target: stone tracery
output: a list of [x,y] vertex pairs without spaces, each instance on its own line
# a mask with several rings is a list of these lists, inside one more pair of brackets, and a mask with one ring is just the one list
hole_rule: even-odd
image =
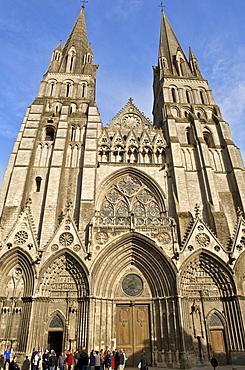
[[134,214],[134,216],[139,217],[160,217],[160,209],[158,203],[159,203],[156,197],[150,189],[138,179],[134,176],[130,175],[127,175],[122,178],[119,178],[114,184],[110,186],[108,193],[104,196],[100,210],[100,216],[111,217],[121,216],[122,217],[129,217],[130,214]]

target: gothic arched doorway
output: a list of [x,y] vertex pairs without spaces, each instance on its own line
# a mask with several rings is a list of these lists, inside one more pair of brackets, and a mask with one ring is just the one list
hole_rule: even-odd
[[[160,364],[165,367],[167,363],[179,363],[178,354],[181,348],[178,309],[177,302],[173,298],[176,293],[176,284],[174,268],[170,260],[158,249],[154,245],[149,238],[134,232],[117,239],[105,248],[97,260],[92,272],[93,280],[92,295],[96,296],[96,301],[91,302],[91,309],[95,314],[91,322],[93,330],[93,341],[90,346],[95,349],[97,346],[124,349],[127,355],[127,366],[136,366],[139,362],[141,350],[146,350],[149,365]],[[164,354],[171,349],[174,353],[171,358]],[[102,322],[99,317],[103,317]]]
[[220,316],[215,313],[213,313],[210,318],[209,323],[210,345],[211,343],[212,356],[215,357],[220,365],[224,365],[228,364],[227,348],[226,347],[225,329],[222,321],[220,317]]
[[48,347],[49,351],[53,350],[55,351],[57,356],[61,354],[63,347],[63,343],[64,335],[63,337],[64,331],[64,326],[63,321],[59,315],[57,314],[58,315],[54,316],[49,325],[48,338]]
[[[42,317],[46,327],[46,331],[40,334],[42,340],[43,346],[47,346],[51,349],[56,350],[58,353],[65,349],[73,351],[83,346],[87,346],[88,316],[88,312],[89,306],[88,301],[89,289],[86,270],[76,255],[64,250],[57,253],[49,259],[41,271],[40,276],[39,294],[40,298],[36,309],[42,316],[45,311],[49,319]],[[57,313],[57,306],[59,311]]]

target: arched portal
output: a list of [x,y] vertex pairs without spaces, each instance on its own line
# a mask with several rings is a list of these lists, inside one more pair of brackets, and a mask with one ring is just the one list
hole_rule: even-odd
[[89,294],[88,273],[81,260],[73,255],[67,250],[61,250],[52,256],[41,269],[39,283],[37,291],[38,301],[36,308],[37,315],[41,315],[40,319],[43,320],[46,331],[41,331],[37,327],[32,330],[41,332],[36,335],[42,338],[43,347],[49,346],[54,348],[54,337],[58,338],[56,345],[58,352],[63,348],[73,351],[82,346],[87,344],[88,318],[89,306]]
[[226,339],[226,330],[224,322],[224,318],[223,318],[221,313],[215,310],[213,310],[210,314],[208,320],[208,327],[210,339],[210,343],[212,355],[212,357],[215,357],[220,365],[224,365],[228,364],[227,346]]
[[[191,256],[182,266],[180,276],[180,293],[182,301],[181,303],[183,315],[183,325],[185,341],[185,349],[193,358],[202,362],[209,359],[213,354],[217,355],[220,351],[220,359],[222,359],[222,363],[227,363],[228,354],[226,351],[226,343],[235,350],[243,348],[243,336],[237,319],[241,316],[240,309],[236,295],[236,289],[230,269],[223,261],[207,251],[199,251]],[[221,320],[222,316],[217,314],[217,312],[222,312],[227,323],[226,330],[224,330],[224,321]],[[209,312],[213,312],[210,317]]]
[[[6,347],[6,345],[11,343],[13,350],[25,354],[28,335],[28,328],[32,306],[32,301],[31,297],[33,293],[34,285],[34,277],[35,273],[32,261],[29,255],[19,248],[14,248],[3,256],[0,261],[0,297],[2,310],[2,314],[0,319],[1,335],[1,348],[2,353]],[[15,327],[20,327],[18,332]]]
[[[181,347],[178,307],[176,299],[176,271],[171,261],[149,238],[134,232],[117,239],[107,246],[98,257],[92,271],[92,295],[97,298],[93,303],[92,311],[95,312],[92,324],[94,341],[90,344],[91,348],[96,348],[108,346],[112,348],[125,348],[127,355],[127,366],[137,366],[142,348],[146,349],[148,358],[154,363],[165,363],[165,359],[160,353],[175,350],[175,357]],[[173,362],[178,362],[176,356]],[[103,317],[104,321],[99,320]]]
[[58,357],[61,353],[63,349],[64,330],[65,326],[60,314],[56,313],[53,317],[49,324],[48,335],[48,346],[49,351],[54,350]]

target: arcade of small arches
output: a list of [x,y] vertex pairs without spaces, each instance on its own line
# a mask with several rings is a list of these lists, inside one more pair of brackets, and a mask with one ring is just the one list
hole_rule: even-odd
[[88,105],[88,104],[84,102],[84,103],[77,104],[73,102],[69,103],[70,104],[65,103],[65,105],[60,101],[48,101],[45,108],[46,112],[50,114],[53,117],[59,116],[61,113],[63,106],[65,109],[65,114],[67,114],[69,116],[75,114],[81,114],[86,113]]
[[212,98],[211,91],[205,89],[201,87],[199,87],[195,89],[188,86],[178,87],[174,85],[170,85],[170,86],[164,88],[169,98],[168,101],[174,103],[200,104],[207,105],[213,104],[213,100]]
[[59,97],[80,98],[88,98],[87,94],[88,82],[86,81],[82,81],[78,83],[74,83],[74,81],[70,80],[66,80],[62,82],[58,82],[58,81],[53,79],[46,82],[45,92],[45,96],[52,97]]

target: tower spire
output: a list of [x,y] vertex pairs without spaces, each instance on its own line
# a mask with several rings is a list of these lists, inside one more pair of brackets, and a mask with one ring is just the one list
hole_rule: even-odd
[[84,69],[84,64],[86,64],[87,58],[88,51],[91,55],[90,62],[94,58],[91,50],[91,46],[88,44],[88,40],[86,27],[84,10],[85,8],[84,3],[80,12],[76,22],[64,46],[62,54],[62,59],[60,67],[59,72],[83,73]]
[[197,73],[193,74],[192,70],[183,50],[171,26],[163,9],[162,10],[162,20],[160,36],[159,55],[159,68],[163,71],[164,75],[173,75],[182,77],[190,77],[197,76]]

